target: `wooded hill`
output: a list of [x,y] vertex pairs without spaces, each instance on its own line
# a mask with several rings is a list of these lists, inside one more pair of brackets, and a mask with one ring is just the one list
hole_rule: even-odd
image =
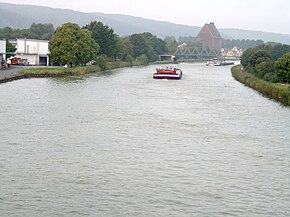
[[[136,33],[149,32],[161,38],[168,36],[175,36],[177,40],[180,36],[196,36],[202,27],[192,26],[171,23],[169,22],[152,20],[143,18],[125,15],[115,14],[91,13],[86,13],[70,10],[38,6],[3,3],[0,3],[0,28],[6,27],[21,28],[29,28],[32,23],[49,23],[53,24],[55,28],[66,22],[74,22],[81,26],[85,25],[93,21],[100,21],[113,28],[116,33],[121,36],[130,35]],[[225,39],[251,39],[255,40],[262,39],[264,42],[271,41],[290,44],[290,35],[265,32],[245,30],[235,29],[219,29],[220,32]]]

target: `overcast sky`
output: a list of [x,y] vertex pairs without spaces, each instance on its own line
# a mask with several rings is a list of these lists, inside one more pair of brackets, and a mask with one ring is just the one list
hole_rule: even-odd
[[202,26],[206,23],[210,22],[214,22],[218,28],[234,28],[290,34],[290,0],[197,0],[123,0],[39,0],[0,0],[2,2],[21,4],[30,4],[60,8],[77,10],[75,11],[90,12],[116,13],[136,16],[158,20],[194,26]]

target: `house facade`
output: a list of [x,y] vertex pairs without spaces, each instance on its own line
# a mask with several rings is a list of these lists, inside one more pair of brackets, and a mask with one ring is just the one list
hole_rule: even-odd
[[3,59],[6,60],[6,40],[0,40],[0,63]]
[[221,55],[225,57],[234,58],[240,58],[243,52],[242,49],[236,48],[238,47],[234,47],[231,49],[226,49],[222,48],[221,51]]
[[205,24],[197,36],[197,41],[199,42],[205,47],[217,50],[221,50],[222,46],[222,38],[214,23],[212,22],[208,23],[210,24]]
[[43,40],[28,39],[24,38],[25,39],[18,39],[20,38],[16,39],[16,53],[15,58],[21,58],[25,64],[32,65],[49,65],[49,52],[48,45],[49,41]]

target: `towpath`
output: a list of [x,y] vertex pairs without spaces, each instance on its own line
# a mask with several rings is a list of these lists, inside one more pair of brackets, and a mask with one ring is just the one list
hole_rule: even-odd
[[15,65],[11,66],[7,69],[0,69],[0,79],[6,78],[10,77],[19,73],[19,71],[23,69],[25,67],[23,66],[13,66]]

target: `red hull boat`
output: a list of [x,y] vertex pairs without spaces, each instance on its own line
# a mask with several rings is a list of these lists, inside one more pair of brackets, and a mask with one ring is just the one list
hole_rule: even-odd
[[153,74],[153,78],[156,79],[181,79],[182,77],[182,72],[179,68],[175,67],[160,67],[156,69],[156,73]]

